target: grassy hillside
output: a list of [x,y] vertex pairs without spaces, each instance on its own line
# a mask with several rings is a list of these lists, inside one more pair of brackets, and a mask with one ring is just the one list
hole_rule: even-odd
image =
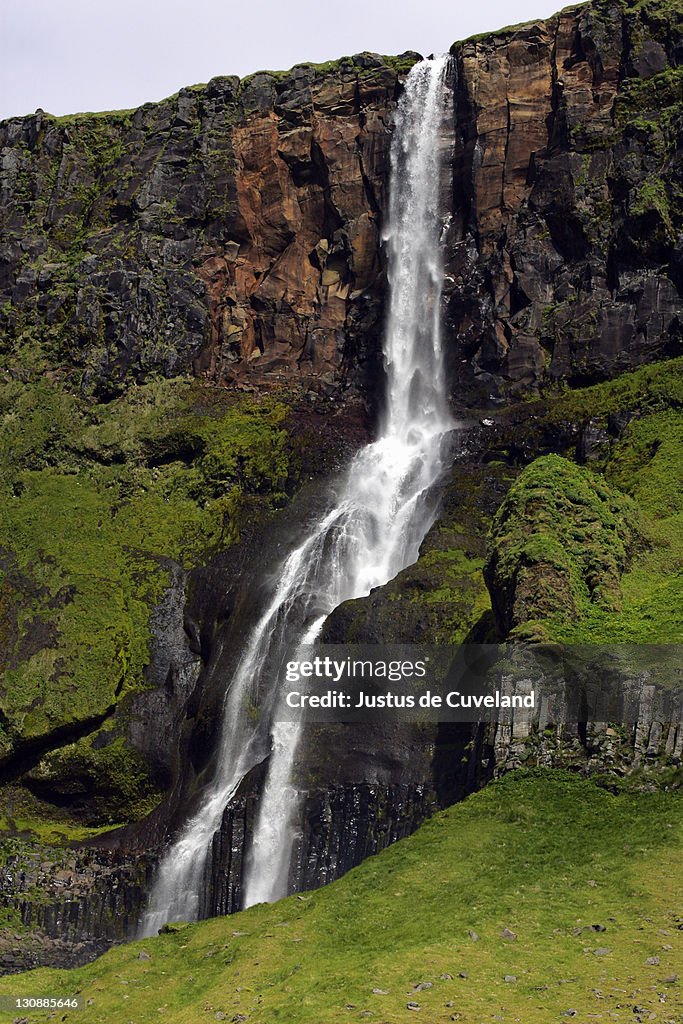
[[[328,1024],[366,1019],[390,1024],[413,1019],[433,1024],[454,1020],[475,1024],[493,1020],[541,1024],[560,1019],[679,1022],[683,1013],[681,980],[671,980],[683,962],[683,802],[680,792],[612,794],[561,771],[516,772],[429,821],[417,832],[323,890],[234,915],[184,927],[154,939],[116,948],[90,966],[70,972],[41,970],[0,981],[0,995],[81,995],[86,1009],[57,1015],[55,1019],[90,1024],[115,1022],[247,1020],[253,1024]],[[44,1014],[29,1015],[29,1021],[46,1019]]]
[[237,540],[244,522],[283,504],[297,477],[296,456],[285,424],[286,406],[268,398],[257,400],[201,387],[190,380],[156,381],[133,389],[113,401],[99,404],[69,393],[50,380],[0,380],[0,767],[5,767],[26,745],[39,744],[47,753],[39,769],[44,779],[63,780],[76,773],[103,799],[92,799],[86,811],[87,825],[113,824],[143,815],[159,796],[144,761],[127,743],[128,700],[147,685],[144,672],[150,660],[151,614],[169,585],[168,558],[189,569]]

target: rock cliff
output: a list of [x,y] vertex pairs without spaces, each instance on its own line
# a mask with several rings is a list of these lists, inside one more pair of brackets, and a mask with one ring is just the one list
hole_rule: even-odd
[[482,397],[519,393],[548,379],[584,383],[611,376],[633,365],[681,351],[681,153],[681,12],[679,3],[598,3],[568,9],[552,19],[456,45],[456,119],[453,276],[450,315],[459,367],[465,361]]
[[[402,75],[417,55],[391,59],[365,54],[324,66],[302,65],[287,73],[259,73],[247,79],[219,78],[137,111],[55,118],[45,113],[5,122],[0,129],[0,307],[5,357],[11,367],[30,359],[62,367],[81,388],[110,396],[127,380],[191,370],[224,381],[247,377],[264,385],[300,373],[332,392],[349,382],[372,391],[377,382],[384,282],[381,236],[392,113]],[[456,400],[480,405],[557,379],[581,384],[680,351],[681,247],[681,18],[676,0],[597,0],[549,19],[454,45],[454,188],[448,237],[448,332]]]
[[367,54],[322,67],[303,65],[287,73],[258,73],[248,79],[218,78],[203,87],[185,89],[169,100],[122,113],[54,118],[44,113],[3,123],[1,130],[0,229],[2,236],[0,283],[6,353],[13,362],[29,340],[45,359],[76,373],[81,387],[103,394],[115,394],[127,377],[140,380],[157,371],[170,376],[189,370],[225,381],[258,364],[256,376],[267,381],[295,371],[322,377],[328,386],[344,379],[351,360],[356,368],[376,359],[383,290],[379,235],[387,174],[389,123],[403,70],[417,55],[391,60]]

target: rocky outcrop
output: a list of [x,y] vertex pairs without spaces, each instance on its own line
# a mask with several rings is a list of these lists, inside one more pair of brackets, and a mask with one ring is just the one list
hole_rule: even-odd
[[[44,365],[59,365],[86,390],[115,393],[125,379],[189,371],[225,381],[250,379],[262,388],[299,375],[330,394],[349,382],[372,394],[381,371],[379,352],[385,284],[382,247],[392,115],[402,76],[417,55],[392,59],[363,54],[326,66],[301,65],[288,73],[219,78],[137,111],[56,118],[42,112],[0,126],[0,315],[9,365],[24,371],[27,344]],[[581,384],[680,351],[681,251],[681,28],[675,2],[648,4],[598,0],[548,19],[453,46],[454,130],[454,186],[447,238],[447,343],[457,403],[486,404],[557,379]]]
[[614,612],[621,608],[620,577],[627,567],[639,540],[637,509],[628,499],[590,472],[558,456],[547,456],[536,460],[517,478],[493,520],[488,557],[483,573],[491,596],[500,635],[519,637],[530,630],[536,638],[543,637],[543,622],[554,617],[573,619],[582,616],[584,606],[589,603]]
[[486,449],[492,438],[490,430],[475,423],[461,425],[450,437],[449,471],[440,491],[438,519],[423,541],[418,561],[405,569],[386,585],[374,589],[368,597],[344,602],[333,611],[326,621],[322,636],[325,643],[369,644],[382,643],[455,644],[483,636],[490,608],[489,596],[482,576],[488,527],[517,471],[501,460],[492,465],[486,459]]
[[133,938],[139,917],[152,876],[155,859],[119,855],[105,850],[90,851],[39,845],[27,836],[14,838],[3,850],[3,863],[0,869],[0,901],[4,914],[4,926],[0,932],[0,972],[12,973],[40,966],[58,966],[69,967],[95,959],[113,943]]
[[540,709],[531,721],[515,719],[514,713],[508,721],[499,723],[488,738],[493,745],[496,777],[521,767],[563,767],[587,775],[600,776],[603,784],[615,792],[628,782],[629,776],[640,776],[641,786],[647,789],[677,787],[683,760],[683,705],[679,695],[672,715],[665,720],[653,715],[650,707],[652,687],[640,684],[636,688],[640,717],[632,723],[608,723],[591,720],[583,722],[554,722]]

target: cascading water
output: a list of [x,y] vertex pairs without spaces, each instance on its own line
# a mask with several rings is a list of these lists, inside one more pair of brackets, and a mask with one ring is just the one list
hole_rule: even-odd
[[[447,56],[422,61],[410,71],[399,103],[391,152],[390,208],[384,237],[388,245],[390,291],[384,350],[387,384],[386,405],[378,440],[359,451],[306,540],[285,559],[271,602],[254,629],[227,692],[216,774],[200,807],[162,859],[140,935],[154,934],[165,921],[198,917],[211,843],[224,811],[246,774],[270,751],[269,766],[248,863],[245,906],[285,895],[294,834],[292,824],[297,795],[290,782],[302,725],[276,719],[281,660],[292,646],[314,643],[327,616],[343,601],[364,596],[417,559],[420,544],[436,517],[432,491],[442,472],[442,439],[452,427],[446,400],[440,328],[440,304],[443,274],[441,196],[446,165],[440,144],[447,117]],[[261,718],[255,725],[250,710],[258,704]]]

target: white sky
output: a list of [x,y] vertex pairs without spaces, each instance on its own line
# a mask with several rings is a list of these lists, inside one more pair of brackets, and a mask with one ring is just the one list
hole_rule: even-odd
[[365,50],[395,55],[411,48],[425,55],[447,50],[454,41],[481,32],[551,14],[564,5],[563,0],[518,0],[514,5],[500,0],[299,0],[87,0],[0,0],[0,118],[33,112],[38,106],[55,114],[89,110],[123,109],[168,96],[183,86],[207,81],[218,74],[244,75],[260,69],[284,69],[303,61],[322,61]]

